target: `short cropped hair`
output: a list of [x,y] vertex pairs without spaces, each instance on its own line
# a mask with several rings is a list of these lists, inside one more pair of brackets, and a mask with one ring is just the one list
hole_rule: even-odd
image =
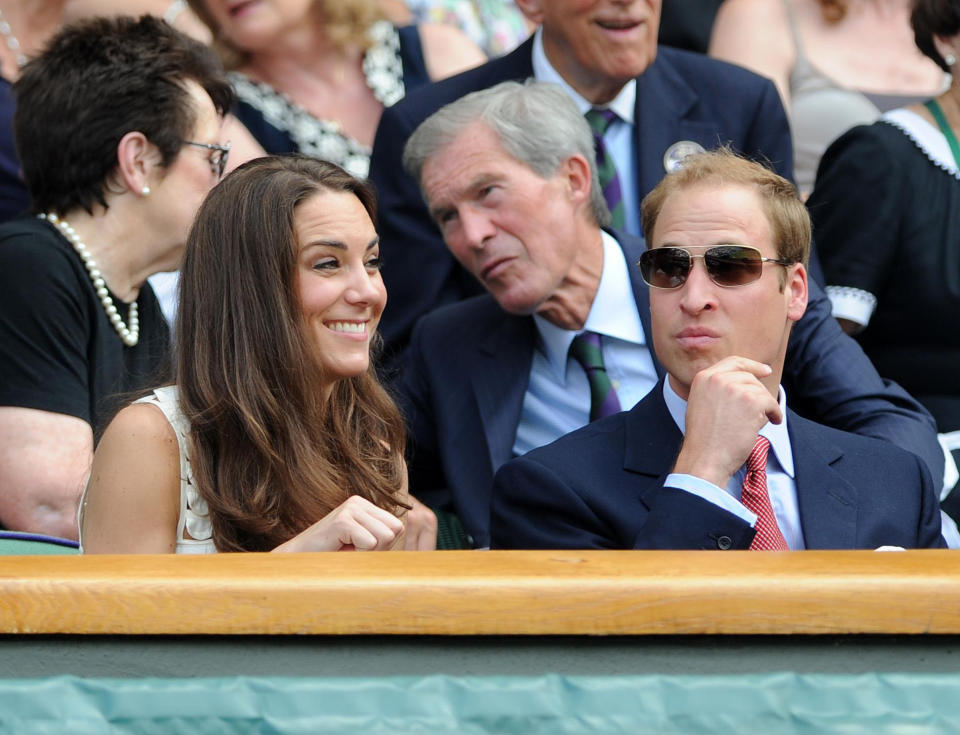
[[230,109],[235,97],[216,56],[210,49],[179,32],[160,19],[146,15],[137,20],[131,17],[95,18],[67,26],[52,39],[44,52],[26,65],[14,89],[17,106],[14,119],[15,144],[34,210],[65,213],[79,206],[91,213],[96,202],[106,208],[105,193],[109,175],[117,168],[117,146],[125,134],[137,130],[159,149],[163,167],[172,164],[196,123],[196,113],[184,82],[192,80],[204,89],[221,115]]
[[404,149],[403,164],[408,173],[420,183],[423,168],[427,160],[451,143],[464,129],[477,122],[487,125],[497,136],[506,152],[544,178],[553,176],[565,160],[576,153],[581,155],[589,162],[591,178],[590,209],[594,220],[599,227],[609,226],[611,220],[596,170],[593,132],[574,103],[562,89],[556,85],[529,80],[525,83],[509,81],[467,95],[443,107],[425,120],[412,134]]
[[751,187],[757,192],[770,225],[778,258],[795,263],[807,264],[811,245],[811,222],[806,208],[800,199],[794,184],[760,164],[737,155],[727,148],[692,155],[686,158],[679,169],[666,175],[661,181],[644,199],[641,205],[641,221],[643,234],[650,248],[657,220],[667,198],[673,193],[701,184],[734,185]]
[[946,38],[956,36],[960,31],[960,7],[955,0],[914,0],[911,16],[911,22],[917,47],[945,71],[949,72],[950,68],[935,46],[934,37],[939,36]]

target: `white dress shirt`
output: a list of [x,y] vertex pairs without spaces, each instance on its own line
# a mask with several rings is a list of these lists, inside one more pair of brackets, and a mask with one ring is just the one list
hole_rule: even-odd
[[[569,354],[570,345],[578,332],[562,329],[535,314],[537,337],[530,375],[513,449],[514,456],[518,456],[589,423],[590,391],[586,372]],[[625,256],[616,239],[603,231],[603,266],[600,283],[584,328],[601,335],[604,363],[623,410],[631,408],[655,386],[658,379],[634,297]]]

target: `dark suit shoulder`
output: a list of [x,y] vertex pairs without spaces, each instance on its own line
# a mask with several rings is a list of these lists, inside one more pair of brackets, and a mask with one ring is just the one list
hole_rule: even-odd
[[667,64],[686,77],[697,87],[704,87],[706,82],[711,85],[717,82],[739,88],[745,88],[748,92],[751,88],[760,89],[772,83],[769,79],[743,67],[697,53],[661,45],[658,49],[655,65],[659,63]]
[[532,75],[532,38],[510,53],[453,76],[422,86],[411,92],[391,107],[385,110],[384,117],[388,119],[398,118],[416,121],[409,127],[414,128],[434,112],[444,105],[453,102],[471,92],[488,88],[500,82],[511,80],[523,80]]
[[888,441],[866,435],[853,433],[828,426],[802,417],[791,410],[788,417],[791,436],[795,436],[801,441],[814,443],[817,448],[835,456],[846,453],[854,453],[858,455],[876,457],[878,464],[902,465],[906,462],[909,467],[913,468],[918,459],[914,453],[895,445]]
[[521,320],[526,318],[508,314],[499,305],[493,297],[488,294],[481,294],[464,300],[439,307],[421,317],[414,331],[421,333],[421,338],[431,342],[436,340],[451,341],[458,343],[468,343],[487,333],[490,329],[506,321]]

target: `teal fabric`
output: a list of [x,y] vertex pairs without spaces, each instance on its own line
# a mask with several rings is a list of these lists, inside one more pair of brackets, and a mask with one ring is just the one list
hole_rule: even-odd
[[673,733],[911,733],[956,732],[960,727],[960,675],[875,674],[850,676],[781,674],[740,676],[524,677],[337,679],[308,678],[126,679],[82,679],[70,677],[28,680],[0,680],[0,731],[20,734],[189,733],[201,735],[227,733],[361,733],[365,735],[402,735],[408,733],[508,734],[539,735]]
[[75,547],[70,547],[47,542],[28,539],[10,538],[0,538],[0,555],[72,555],[79,554],[79,549]]

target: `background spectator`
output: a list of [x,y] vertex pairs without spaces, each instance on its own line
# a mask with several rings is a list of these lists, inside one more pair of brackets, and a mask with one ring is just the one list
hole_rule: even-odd
[[10,86],[19,79],[21,69],[28,59],[37,53],[46,41],[59,26],[63,0],[44,0],[38,3],[27,0],[6,0],[0,10],[0,222],[6,221],[26,210],[30,202],[20,174],[20,165],[13,142],[13,120],[15,105]]
[[94,20],[66,28],[52,40],[46,52],[28,64],[15,87],[18,103],[15,121],[17,148],[35,214],[0,225],[0,488],[0,523],[7,528],[76,538],[76,504],[88,474],[95,438],[101,431],[109,394],[141,388],[165,367],[170,334],[146,277],[178,266],[186,236],[200,201],[219,178],[227,154],[220,144],[221,115],[232,105],[232,92],[214,52],[148,15],[142,19]]
[[[960,133],[960,83],[954,75],[954,83],[929,106],[914,105],[888,113],[875,124],[855,128],[834,143],[825,154],[809,204],[835,315],[848,332],[854,332],[880,372],[900,382],[933,413],[941,432],[960,429],[960,183],[960,151],[955,140]],[[957,60],[960,55],[960,6],[953,0],[918,0],[912,18],[918,44],[943,70],[958,71]]]
[[834,139],[855,125],[873,122],[881,112],[926,98],[944,89],[944,73],[916,50],[909,25],[910,0],[887,1],[871,0],[724,0],[718,12],[710,46],[710,55],[745,66],[773,79],[789,112],[794,143],[794,175],[804,197],[812,188],[819,158]]
[[457,30],[440,24],[397,28],[385,19],[375,0],[301,0],[292,3],[266,2],[237,4],[228,0],[191,0],[191,5],[212,29],[230,67],[236,70],[230,75],[239,99],[236,115],[268,153],[300,152],[339,164],[356,176],[366,177],[373,138],[383,108],[402,98],[408,89],[483,62],[483,53]]

